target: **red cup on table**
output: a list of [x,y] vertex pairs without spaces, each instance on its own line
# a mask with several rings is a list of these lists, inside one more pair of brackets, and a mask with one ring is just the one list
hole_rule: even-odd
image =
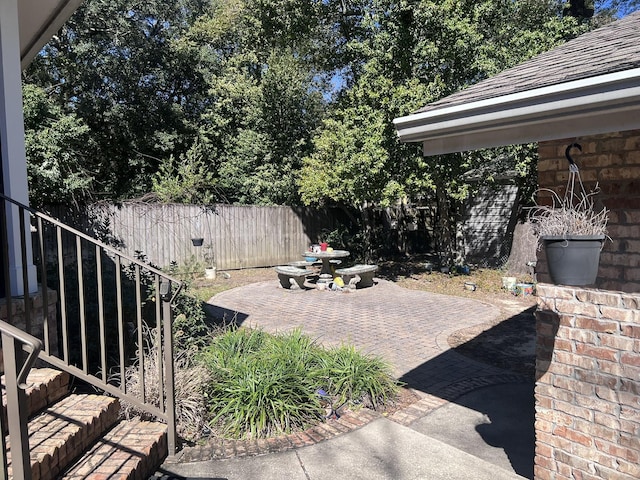
[[328,244],[326,243],[320,243],[320,250],[324,252],[325,251],[327,250]]

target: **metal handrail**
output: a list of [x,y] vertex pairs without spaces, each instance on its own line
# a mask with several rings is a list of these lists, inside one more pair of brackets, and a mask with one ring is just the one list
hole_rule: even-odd
[[[169,455],[177,452],[173,350],[172,313],[171,306],[183,286],[182,281],[145,262],[122,253],[115,248],[63,223],[52,217],[20,203],[0,193],[0,231],[8,238],[8,222],[13,221],[12,227],[19,230],[19,256],[22,263],[24,292],[28,292],[28,275],[26,270],[32,262],[28,254],[33,248],[35,265],[39,275],[39,290],[43,300],[44,317],[41,332],[39,358],[81,380],[123,400],[167,423]],[[34,313],[30,301],[24,301],[24,318],[12,318],[14,310],[12,304],[21,300],[6,294],[8,332],[25,336],[25,332],[15,326],[18,321],[28,332],[33,328]],[[150,398],[145,371],[145,355],[154,354],[160,369],[156,375],[158,398]],[[150,353],[145,351],[146,341],[142,332],[148,324],[155,332],[155,336],[161,343]],[[9,252],[4,247],[2,256],[6,292],[12,292]],[[126,370],[136,365],[139,370],[139,390],[133,391],[128,388]],[[57,297],[57,315],[48,313],[49,304]],[[27,370],[18,374],[22,384]],[[155,308],[144,308],[145,303]],[[31,229],[33,238],[27,237]],[[26,425],[23,434],[27,438]],[[62,344],[57,345],[59,336]]]
[[[5,387],[7,402],[7,409],[8,429],[12,447],[12,469],[14,478],[30,478],[31,472],[28,437],[25,433],[27,429],[26,397],[24,390],[28,387],[26,380],[29,373],[43,347],[40,340],[5,322],[0,319],[0,327],[5,375]],[[4,425],[0,425],[0,433],[2,437],[0,472],[3,478],[8,478],[6,448],[4,436],[5,429]],[[23,349],[29,353],[18,372],[18,367],[21,360]],[[1,417],[0,424],[5,420]]]
[[[152,266],[141,262],[137,259],[123,253],[117,249],[78,230],[46,214],[21,203],[8,197],[0,192],[0,199],[7,201],[18,207],[22,210],[29,213],[35,217],[40,218],[52,224],[61,228],[67,232],[73,235],[89,242],[112,254],[117,256],[131,263],[137,264],[146,268],[152,272],[161,276],[181,286],[183,282]],[[176,294],[172,297],[171,302],[178,293],[176,290]]]
[[[22,343],[26,350],[29,354],[22,367],[16,377],[17,381],[18,387],[25,390],[28,386],[26,382],[27,377],[38,357],[39,352],[43,349],[43,342],[31,335],[26,333],[12,325],[0,320],[0,333],[8,336]],[[7,366],[5,363],[5,369]]]

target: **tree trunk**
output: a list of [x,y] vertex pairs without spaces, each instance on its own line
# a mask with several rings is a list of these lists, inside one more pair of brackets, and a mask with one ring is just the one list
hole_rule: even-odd
[[361,213],[361,223],[363,231],[362,243],[363,242],[362,248],[363,262],[366,263],[370,263],[372,255],[373,236],[375,231],[373,217],[371,209],[365,202],[360,211]]
[[453,217],[449,197],[446,191],[441,188],[437,188],[436,192],[437,204],[437,216],[435,240],[437,254],[439,255],[441,264],[446,265],[452,265],[455,259],[455,221]]
[[513,239],[509,258],[506,264],[507,273],[514,275],[525,274],[529,274],[533,272],[533,267],[528,264],[536,261],[537,253],[537,240],[529,223],[518,223],[515,227],[513,235]]

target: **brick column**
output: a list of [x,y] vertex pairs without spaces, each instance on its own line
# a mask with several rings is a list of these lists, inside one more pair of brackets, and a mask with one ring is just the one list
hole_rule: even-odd
[[536,316],[537,343],[536,384],[536,421],[535,480],[592,480],[601,479],[630,480],[640,478],[640,309],[640,295],[617,292],[538,284],[538,309]]

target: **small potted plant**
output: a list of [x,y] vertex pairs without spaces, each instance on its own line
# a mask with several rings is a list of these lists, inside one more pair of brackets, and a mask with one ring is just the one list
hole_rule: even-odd
[[551,205],[539,205],[530,209],[529,220],[539,241],[539,245],[545,249],[549,274],[554,283],[575,286],[594,284],[597,276],[600,254],[607,235],[608,210],[604,207],[596,208],[593,197],[599,192],[597,184],[593,191],[587,194],[581,181],[578,169],[569,154],[570,149],[574,147],[581,149],[578,144],[571,144],[565,152],[570,164],[570,173],[564,197],[549,189],[542,189],[538,191],[551,194]]

